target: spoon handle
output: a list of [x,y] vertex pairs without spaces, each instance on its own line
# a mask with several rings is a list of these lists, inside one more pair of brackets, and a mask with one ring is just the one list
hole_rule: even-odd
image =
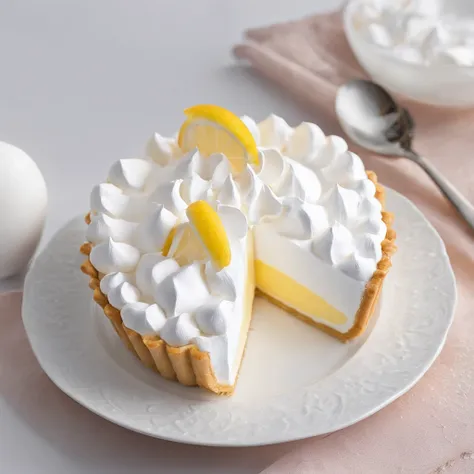
[[409,158],[420,166],[432,179],[437,185],[446,198],[450,201],[459,213],[474,231],[474,206],[445,178],[430,162],[430,161],[419,155],[415,152],[407,149],[406,153],[406,157]]

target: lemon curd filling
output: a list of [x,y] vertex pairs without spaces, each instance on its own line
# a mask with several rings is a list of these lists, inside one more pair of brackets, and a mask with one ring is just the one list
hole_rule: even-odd
[[335,325],[342,325],[347,322],[347,318],[343,313],[332,306],[321,297],[283,273],[258,259],[255,263],[256,285],[262,292],[280,301],[284,304],[313,319],[323,319]]

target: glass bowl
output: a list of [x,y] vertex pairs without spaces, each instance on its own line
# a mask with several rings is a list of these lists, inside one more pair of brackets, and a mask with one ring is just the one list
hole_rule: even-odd
[[392,54],[390,50],[370,42],[356,28],[353,20],[354,14],[362,0],[355,0],[349,3],[344,10],[343,16],[344,28],[347,39],[358,61],[374,81],[392,92],[402,95],[419,102],[438,106],[457,107],[474,107],[474,67],[468,66],[437,64],[426,65],[409,62]]

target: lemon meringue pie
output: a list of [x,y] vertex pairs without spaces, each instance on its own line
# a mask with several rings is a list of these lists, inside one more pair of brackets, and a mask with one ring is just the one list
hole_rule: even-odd
[[154,134],[147,145],[144,158],[121,159],[112,165],[107,180],[92,189],[85,244],[80,249],[87,257],[81,268],[89,277],[95,300],[103,309],[122,341],[147,365],[166,377],[187,385],[198,385],[219,394],[231,394],[234,388],[243,355],[251,319],[253,299],[256,291],[294,315],[342,341],[353,339],[363,332],[372,314],[395,250],[395,233],[391,227],[392,216],[384,210],[384,191],[374,173],[366,171],[360,157],[349,151],[345,140],[336,136],[325,136],[317,125],[304,122],[292,129],[282,118],[272,115],[259,124],[247,116],[240,118],[217,106],[201,105],[185,110],[186,118],[176,139]]

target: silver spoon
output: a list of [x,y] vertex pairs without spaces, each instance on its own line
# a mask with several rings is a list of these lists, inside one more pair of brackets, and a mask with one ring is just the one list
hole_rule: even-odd
[[363,147],[381,154],[408,158],[422,167],[470,226],[474,230],[474,206],[427,160],[414,151],[412,146],[415,124],[409,112],[399,106],[386,90],[371,81],[357,79],[349,82],[339,88],[336,98],[336,111],[341,127],[354,142]]

